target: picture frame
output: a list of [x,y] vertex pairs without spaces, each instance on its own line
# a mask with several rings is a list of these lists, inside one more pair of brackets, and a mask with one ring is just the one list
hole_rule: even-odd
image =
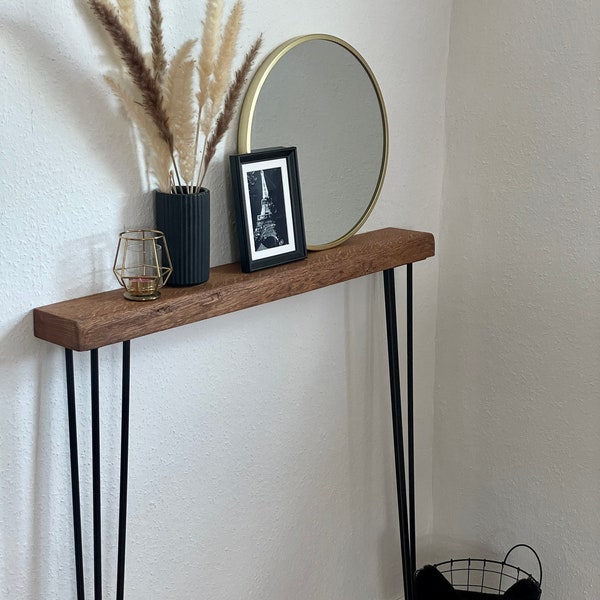
[[258,150],[244,154],[230,155],[230,166],[240,252],[241,271],[250,272],[306,258],[307,252],[298,169],[297,151],[296,147],[278,147]]

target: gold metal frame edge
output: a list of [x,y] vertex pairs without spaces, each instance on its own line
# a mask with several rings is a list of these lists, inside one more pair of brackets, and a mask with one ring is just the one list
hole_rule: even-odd
[[366,72],[374,88],[379,104],[383,129],[383,142],[381,166],[376,186],[371,199],[364,213],[354,226],[345,234],[339,238],[325,244],[307,246],[308,250],[313,251],[329,249],[342,243],[354,235],[364,224],[372,212],[381,192],[387,168],[389,152],[389,133],[387,113],[381,89],[375,77],[373,72],[364,58],[353,46],[340,38],[329,34],[317,34],[301,35],[290,39],[276,47],[264,60],[256,71],[248,87],[241,107],[238,128],[237,147],[238,153],[248,153],[252,151],[251,142],[251,129],[257,102],[263,86],[269,74],[282,57],[295,47],[308,41],[317,40],[329,41],[345,47],[359,62]]

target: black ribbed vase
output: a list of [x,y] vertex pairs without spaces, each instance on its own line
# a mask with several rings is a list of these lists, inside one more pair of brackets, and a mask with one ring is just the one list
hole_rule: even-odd
[[176,286],[186,286],[195,285],[206,282],[209,278],[210,266],[210,193],[208,189],[202,187],[198,193],[186,193],[188,188],[176,188],[176,193],[155,192],[155,208],[156,228],[164,233],[171,258],[173,271],[167,285]]

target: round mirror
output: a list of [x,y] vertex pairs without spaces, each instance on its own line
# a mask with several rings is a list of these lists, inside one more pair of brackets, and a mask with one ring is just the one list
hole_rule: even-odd
[[259,149],[280,146],[297,146],[303,211],[307,243],[309,250],[320,250],[334,246],[346,240],[363,225],[373,208],[381,189],[387,164],[388,146],[387,117],[380,89],[371,70],[357,51],[341,39],[326,34],[315,34],[292,39],[274,50],[260,66],[251,82],[242,106],[238,134],[238,151],[244,154]]

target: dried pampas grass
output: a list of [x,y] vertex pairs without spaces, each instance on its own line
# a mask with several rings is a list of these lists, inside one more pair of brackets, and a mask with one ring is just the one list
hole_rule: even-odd
[[210,134],[207,138],[203,159],[201,173],[205,175],[208,165],[215,154],[216,148],[226,132],[230,124],[233,117],[235,107],[241,95],[246,76],[252,65],[260,48],[263,38],[259,36],[246,55],[242,66],[236,71],[234,79],[225,96],[222,110],[216,119],[214,126]]
[[219,143],[230,126],[236,106],[262,42],[262,36],[258,37],[246,55],[240,68],[231,76],[243,13],[242,0],[237,0],[223,26],[223,0],[207,0],[199,55],[193,56],[197,40],[187,40],[178,49],[170,62],[167,58],[163,34],[163,18],[159,0],[149,0],[150,37],[151,53],[147,58],[141,50],[133,0],[117,0],[116,7],[107,0],[88,0],[89,5],[117,49],[122,62],[121,81],[116,77],[106,77],[109,86],[122,103],[127,114],[138,131],[143,148],[147,167],[161,191],[170,192],[174,186],[196,189],[201,187],[209,165]]
[[135,11],[134,0],[117,0],[118,13],[122,24],[136,43],[139,45],[140,39]]

